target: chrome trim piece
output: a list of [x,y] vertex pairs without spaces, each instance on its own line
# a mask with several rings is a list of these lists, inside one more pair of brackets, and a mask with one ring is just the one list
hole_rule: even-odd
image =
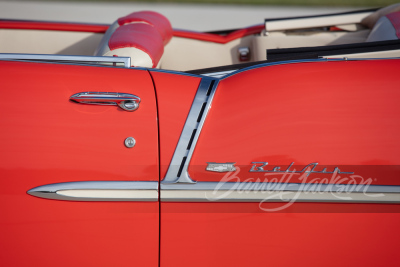
[[221,173],[226,172],[231,172],[236,171],[235,165],[234,167],[235,162],[218,163],[214,162],[207,162],[206,172],[207,171],[217,172]]
[[271,66],[288,64],[301,63],[323,62],[334,61],[343,61],[343,59],[330,59],[322,58],[320,59],[312,59],[292,60],[284,61],[269,63],[264,63],[257,65],[255,65],[232,72],[222,77],[221,80],[237,74],[243,72],[259,68],[264,67]]
[[153,72],[158,72],[172,74],[182,75],[184,76],[197,77],[202,78],[202,76],[197,74],[193,74],[185,72],[172,70],[160,69],[152,68],[154,69],[150,69],[152,73]]
[[311,173],[324,174],[354,174],[354,172],[345,172],[341,171],[338,167],[336,167],[331,171],[327,171],[327,168],[323,168],[323,170],[319,171],[315,169],[319,163],[315,162],[307,165],[302,169],[298,171],[294,170],[290,170],[290,168],[294,165],[294,161],[285,169],[287,170],[281,170],[280,166],[273,167],[272,170],[265,170],[264,167],[268,165],[268,162],[251,162],[253,165],[249,172],[253,172],[274,173],[305,173],[307,178]]
[[103,63],[123,63],[125,68],[130,68],[131,64],[131,57],[118,57],[96,56],[86,56],[64,55],[59,55],[37,54],[22,54],[4,53],[0,53],[0,59],[9,60],[20,60],[43,61],[67,62],[92,62],[96,64]]
[[[166,202],[288,202],[331,202],[354,203],[400,203],[400,186],[366,185],[298,184],[272,183],[228,182],[224,183],[214,182],[198,182],[193,184],[177,183],[161,183],[160,200]],[[136,181],[88,181],[84,182],[72,182],[44,185],[31,189],[26,193],[40,198],[73,201],[158,201],[158,182]]]
[[160,197],[161,201],[168,202],[176,201],[179,202],[216,202],[282,202],[296,201],[303,202],[334,202],[357,203],[400,203],[400,186],[370,185],[309,184],[281,183],[270,183],[230,182],[198,182],[195,184],[161,184]]
[[278,183],[256,182],[198,182],[194,184],[189,185],[185,184],[161,184],[160,190],[183,190],[187,191],[196,190],[208,191],[217,190],[235,190],[240,189],[252,191],[264,190],[295,191],[305,191],[310,190],[311,187],[316,188],[318,192],[345,191],[350,191],[356,193],[361,193],[365,192],[372,193],[400,193],[400,186],[378,185],[368,185],[362,184],[358,185],[350,184],[315,184],[307,183],[303,184],[297,183]]
[[81,182],[71,182],[51,184],[40,186],[31,189],[26,193],[40,198],[75,201],[158,201],[158,182],[142,181],[83,181]]
[[264,63],[237,70],[226,75],[221,77],[220,81],[234,75],[247,71],[263,67],[279,65],[293,64],[298,63],[305,63],[324,62],[328,62],[349,61],[354,61],[375,60],[385,60],[396,59],[400,59],[400,57],[389,57],[387,58],[347,58],[347,60],[346,60],[342,58],[326,58],[312,59],[292,60],[284,61],[269,63]]
[[70,98],[71,101],[82,104],[103,105],[117,105],[124,110],[129,111],[134,111],[139,108],[139,106],[141,99],[137,96],[131,94],[114,92],[81,92],[73,95]]
[[[321,57],[323,58],[315,59],[290,60],[277,62],[256,64],[257,62],[253,65],[245,68],[225,71],[215,72],[200,74],[202,76],[206,76],[216,78],[220,78],[221,80],[233,75],[246,71],[258,68],[277,65],[297,63],[323,62],[336,61],[345,61],[345,59],[343,58],[336,58],[328,57],[330,58]],[[347,60],[354,60],[352,61],[361,60],[366,60],[387,59],[399,59],[395,57],[391,57],[393,58],[347,58]]]
[[135,145],[136,144],[136,140],[132,137],[127,137],[124,142],[125,146],[128,148],[133,148]]
[[176,202],[258,202],[262,203],[267,202],[311,202],[318,203],[323,202],[338,203],[400,203],[400,194],[396,193],[386,193],[379,197],[370,197],[367,195],[360,193],[329,193],[324,192],[320,193],[294,192],[289,191],[281,192],[268,191],[264,192],[245,192],[247,193],[232,191],[228,195],[226,191],[205,191],[176,191],[170,190],[168,191],[162,191],[162,196],[161,201]]
[[187,170],[195,147],[200,133],[213,99],[218,82],[216,80],[208,78],[203,78],[200,84],[188,115],[182,132],[166,175],[162,182],[163,183],[196,183],[190,177]]
[[236,71],[238,70],[236,69],[234,70],[224,71],[218,72],[214,72],[202,74],[200,75],[214,78],[221,78],[227,75]]

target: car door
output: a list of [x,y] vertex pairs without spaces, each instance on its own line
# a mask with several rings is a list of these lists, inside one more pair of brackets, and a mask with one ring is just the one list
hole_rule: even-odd
[[221,79],[203,78],[193,101],[168,171],[161,181],[161,266],[173,266],[177,263],[193,266],[312,266],[391,265],[399,260],[398,248],[400,216],[400,182],[399,178],[400,146],[398,139],[400,132],[398,100],[400,96],[398,71],[400,60],[351,61],[341,60],[317,60],[263,65],[245,69]]
[[[1,190],[0,195],[0,256],[1,266],[158,266],[159,222],[158,187],[159,175],[157,110],[153,83],[147,70],[129,69],[114,67],[8,61],[0,61],[1,92],[2,98],[0,105],[0,140],[1,144],[0,177]],[[139,106],[133,112],[112,104],[120,101],[130,94],[126,107]],[[74,95],[75,102],[69,99]]]

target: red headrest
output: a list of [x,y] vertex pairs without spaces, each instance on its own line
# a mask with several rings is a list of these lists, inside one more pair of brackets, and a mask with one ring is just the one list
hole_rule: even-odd
[[115,30],[110,39],[108,43],[109,47],[111,51],[115,51],[116,49],[132,47],[140,50],[146,53],[151,58],[152,62],[152,67],[156,67],[163,54],[164,48],[162,39],[160,35],[156,29],[152,26],[148,24],[142,23],[136,23],[132,24],[124,25]]
[[134,12],[124,17],[118,18],[118,24],[122,26],[123,25],[136,22],[143,22],[152,25],[160,34],[163,40],[164,45],[168,43],[172,37],[173,33],[172,27],[168,19],[162,15],[156,12],[150,11],[142,11],[138,12]]

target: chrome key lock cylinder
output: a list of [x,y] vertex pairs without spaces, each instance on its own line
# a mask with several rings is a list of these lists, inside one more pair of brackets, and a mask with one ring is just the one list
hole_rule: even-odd
[[128,148],[133,148],[135,145],[136,144],[136,140],[132,137],[127,137],[124,142],[125,146]]

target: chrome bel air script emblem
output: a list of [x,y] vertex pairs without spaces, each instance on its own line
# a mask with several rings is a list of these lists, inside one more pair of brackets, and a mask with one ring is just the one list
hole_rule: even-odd
[[235,165],[234,167],[235,162],[219,163],[211,162],[207,162],[208,166],[206,168],[207,171],[220,172],[229,172],[236,171]]
[[291,163],[286,169],[287,170],[281,170],[281,167],[279,166],[272,168],[272,170],[265,170],[264,167],[269,164],[267,163],[269,162],[252,162],[253,165],[249,172],[254,172],[275,173],[305,173],[307,177],[312,173],[323,174],[331,174],[335,173],[340,174],[354,174],[354,172],[343,172],[337,167],[335,167],[333,171],[327,171],[327,168],[323,168],[325,169],[319,171],[314,169],[317,167],[318,163],[310,163],[300,170],[290,170],[291,168],[294,164],[294,162]]

